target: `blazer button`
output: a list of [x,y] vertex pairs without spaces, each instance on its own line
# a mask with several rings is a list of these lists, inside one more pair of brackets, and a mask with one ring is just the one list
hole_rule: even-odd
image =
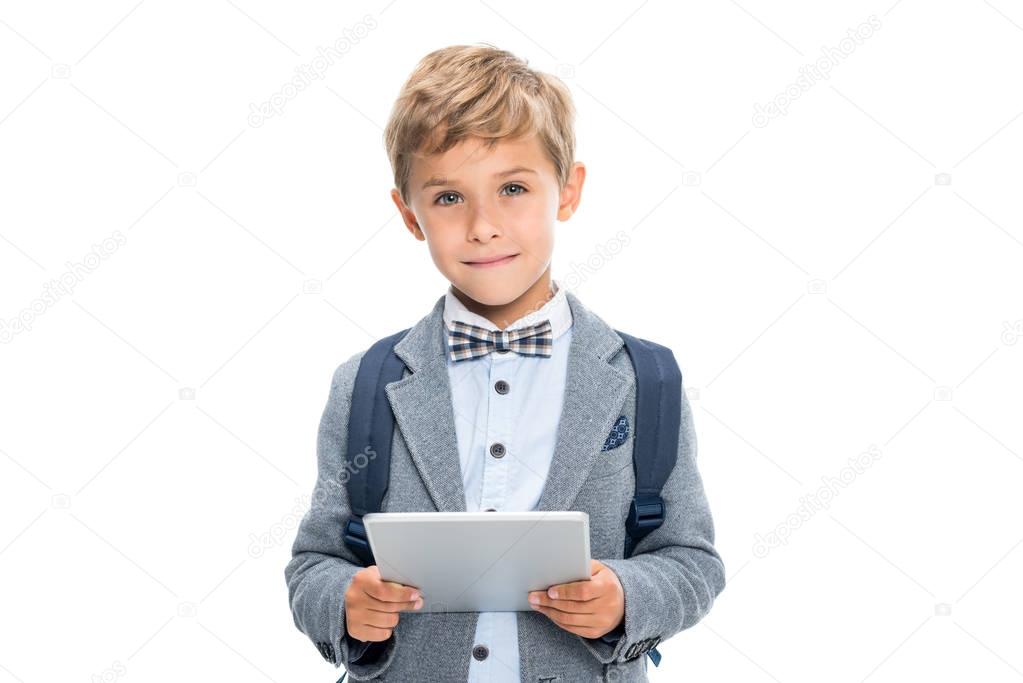
[[489,450],[491,455],[496,458],[500,458],[504,456],[506,452],[505,446],[499,442],[494,442],[496,443],[492,444]]
[[478,645],[473,648],[472,654],[474,658],[479,661],[485,660],[489,656],[489,651],[487,647],[483,645]]
[[498,393],[503,395],[509,393],[510,386],[508,382],[504,380],[499,380],[495,383],[494,387],[497,392]]
[[498,511],[494,508],[487,508],[483,511],[489,512],[494,511]]

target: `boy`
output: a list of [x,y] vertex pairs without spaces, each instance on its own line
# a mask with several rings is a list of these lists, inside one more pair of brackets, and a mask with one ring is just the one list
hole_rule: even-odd
[[328,661],[346,668],[353,680],[495,682],[647,681],[645,654],[659,642],[700,621],[725,585],[723,562],[714,547],[713,523],[696,463],[696,444],[691,410],[683,393],[677,459],[663,488],[664,521],[624,558],[625,522],[635,491],[630,425],[636,424],[635,372],[620,335],[550,276],[555,223],[569,219],[580,202],[586,167],[574,161],[573,104],[560,80],[529,69],[523,61],[489,45],[447,47],[427,55],[409,77],[394,107],[384,138],[396,180],[392,197],[410,234],[427,244],[434,264],[452,284],[431,310],[393,348],[407,367],[402,379],[385,387],[396,423],[384,511],[580,510],[589,513],[592,557],[590,579],[531,593],[534,612],[422,613],[415,588],[381,580],[376,564],[365,568],[341,538],[351,511],[345,486],[336,482],[349,463],[346,442],[353,384],[364,350],[337,367],[318,434],[318,477],[312,506],[301,522],[285,574],[295,625],[312,639]]

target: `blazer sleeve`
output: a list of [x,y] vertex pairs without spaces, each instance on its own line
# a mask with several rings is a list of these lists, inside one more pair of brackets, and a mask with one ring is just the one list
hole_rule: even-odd
[[352,391],[359,363],[364,352],[359,352],[340,365],[333,376],[328,400],[320,421],[317,442],[317,477],[310,506],[300,523],[292,549],[292,557],[284,570],[290,605],[296,627],[310,638],[324,658],[336,667],[343,666],[356,679],[369,679],[380,675],[391,664],[397,644],[394,632],[385,642],[359,641],[348,635],[346,630],[344,596],[355,574],[363,568],[359,560],[343,542],[343,528],[351,512],[347,489],[347,432]]
[[625,612],[623,623],[614,631],[600,638],[576,636],[601,663],[624,662],[640,657],[659,643],[699,622],[710,610],[715,598],[725,587],[724,563],[714,546],[714,524],[697,465],[697,445],[691,407],[682,386],[680,430],[677,460],[662,490],[665,507],[664,523],[639,542],[630,558],[600,560],[618,576],[624,590]]

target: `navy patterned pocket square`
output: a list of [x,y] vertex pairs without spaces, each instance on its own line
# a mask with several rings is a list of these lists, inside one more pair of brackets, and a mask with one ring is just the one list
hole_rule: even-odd
[[626,415],[620,415],[611,430],[601,450],[602,452],[616,448],[624,443],[627,439],[629,435],[629,422]]

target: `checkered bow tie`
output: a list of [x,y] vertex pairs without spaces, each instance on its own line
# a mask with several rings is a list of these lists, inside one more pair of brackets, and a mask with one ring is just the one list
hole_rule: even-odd
[[514,351],[522,355],[550,357],[552,352],[552,327],[549,318],[534,325],[509,331],[492,330],[458,321],[453,321],[448,333],[448,347],[451,360],[456,361],[468,360],[486,355],[495,350],[507,350]]

